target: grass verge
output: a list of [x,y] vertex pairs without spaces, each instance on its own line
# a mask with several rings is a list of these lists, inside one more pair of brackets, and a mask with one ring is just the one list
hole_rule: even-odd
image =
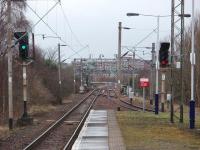
[[31,106],[31,107],[29,111],[30,114],[33,115],[38,115],[46,112],[50,112],[56,109],[56,106],[50,105],[35,105]]
[[191,132],[187,127],[186,129],[183,125],[181,129],[177,123],[173,124],[169,123],[169,115],[166,113],[160,113],[159,115],[155,115],[152,113],[145,112],[145,113],[141,112],[137,112],[125,111],[123,112],[119,112],[117,113],[117,117],[121,131],[122,131],[123,138],[128,150],[182,150],[200,150],[200,135],[196,132]]

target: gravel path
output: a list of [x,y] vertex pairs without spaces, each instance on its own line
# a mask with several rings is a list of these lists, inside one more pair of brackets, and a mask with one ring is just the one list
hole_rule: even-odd
[[22,149],[35,138],[43,131],[48,127],[60,116],[66,111],[68,110],[78,102],[83,96],[84,95],[76,95],[73,100],[68,100],[72,102],[61,105],[55,107],[57,108],[54,111],[50,112],[43,113],[37,114],[33,116],[34,120],[34,121],[33,125],[24,127],[16,128],[11,132],[10,132],[8,137],[0,139],[0,149],[9,150],[20,150]]

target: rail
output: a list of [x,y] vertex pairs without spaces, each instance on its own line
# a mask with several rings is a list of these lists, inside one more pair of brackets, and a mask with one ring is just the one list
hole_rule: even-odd
[[30,150],[37,146],[40,142],[41,143],[44,138],[51,133],[52,130],[54,129],[63,122],[66,117],[67,117],[75,110],[84,102],[97,90],[95,88],[91,93],[84,98],[77,104],[71,109],[67,112],[61,117],[53,124],[46,130],[34,140],[22,150]]

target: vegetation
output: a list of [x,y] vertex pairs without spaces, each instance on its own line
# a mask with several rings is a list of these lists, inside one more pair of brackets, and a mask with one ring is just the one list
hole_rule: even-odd
[[[42,110],[42,108],[39,108],[38,105],[45,105],[45,107],[53,104],[57,104],[58,96],[58,67],[57,50],[52,50],[46,53],[43,52],[48,50],[43,50],[36,46],[35,47],[35,58],[34,62],[27,67],[28,89],[28,106],[34,108],[28,108],[31,112],[35,110]],[[0,34],[0,124],[7,120],[8,114],[8,89],[7,68],[7,49],[6,44],[7,26],[8,28],[6,17],[6,1],[1,1],[0,8],[0,32],[4,34]],[[22,111],[23,106],[22,71],[22,67],[20,64],[18,53],[18,47],[16,46],[13,50],[13,91],[14,113],[14,119],[21,117],[23,110]],[[26,9],[26,1],[12,2],[12,26],[13,33],[17,31],[25,31],[30,29],[31,25],[29,21],[25,17],[24,13]],[[69,95],[73,90],[72,85],[73,87],[73,67],[69,64],[63,63],[61,68],[62,78],[62,96],[65,97]],[[31,56],[33,54],[32,45],[29,45],[29,52]],[[37,105],[37,107],[34,106]]]
[[[198,150],[200,146],[200,142],[199,139],[200,135],[198,133],[194,133],[186,128],[178,128],[178,124],[170,124],[169,121],[169,116],[167,113],[163,113],[158,115],[157,116],[152,113],[144,112],[146,113],[140,112],[133,112],[127,111],[129,112],[119,112],[117,113],[117,117],[122,134],[124,139],[125,145],[127,146],[127,150],[136,150],[140,149],[145,150],[158,150],[162,149],[169,150],[173,149],[178,150],[186,149],[190,150]],[[199,126],[199,121],[198,124]]]
[[[191,27],[186,27],[185,32],[184,42],[183,55],[183,77],[184,83],[183,81],[184,96],[183,94],[184,99],[184,103],[187,104],[190,99],[190,94],[191,84],[190,86],[191,72],[190,56],[191,48]],[[197,106],[200,106],[200,95],[199,91],[200,87],[200,50],[199,52],[200,46],[200,16],[199,14],[196,18],[195,23],[195,50],[196,56],[195,75],[195,99]],[[174,97],[176,101],[180,100],[181,91],[180,84],[181,83],[180,76],[180,69],[174,69],[173,76],[174,74],[173,83]],[[167,80],[167,92],[171,91],[170,90],[170,80]],[[180,50],[180,41],[177,41],[176,45],[178,53]],[[170,73],[167,73],[167,79],[170,79]],[[179,61],[180,56],[176,58],[175,57],[175,61]]]

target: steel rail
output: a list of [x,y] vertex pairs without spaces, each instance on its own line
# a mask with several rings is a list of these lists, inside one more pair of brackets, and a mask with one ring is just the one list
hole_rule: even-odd
[[99,94],[97,94],[90,105],[85,114],[79,123],[76,129],[71,137],[67,143],[64,147],[63,150],[71,150],[72,147],[80,132],[85,122],[85,121],[87,118],[91,109],[93,106],[93,105],[98,97],[100,93],[100,89],[98,93]]
[[[121,106],[122,107],[133,111],[138,111],[138,109],[136,109],[129,105],[125,103],[122,104],[122,102],[120,101],[120,99],[118,101],[121,102],[121,104],[117,102],[113,101],[116,104]],[[116,91],[113,90],[114,92],[117,97],[117,94]],[[124,106],[123,104],[125,104]],[[126,105],[126,106],[125,106]]]
[[[127,102],[120,99],[121,102],[131,106],[142,110],[143,108],[139,106],[131,104]],[[145,108],[145,111],[152,112],[156,112],[152,109],[149,109]]]
[[91,93],[84,98],[77,104],[71,109],[67,112],[53,124],[46,130],[34,140],[22,150],[30,150],[37,146],[38,144],[42,142],[42,141],[47,135],[51,133],[51,131],[63,122],[66,117],[67,117],[75,110],[84,102],[97,90],[95,88]]
[[[120,99],[120,102],[122,102],[122,104],[119,104],[122,107],[133,111],[138,111],[139,110],[130,105],[128,105],[127,103],[123,103]],[[125,104],[125,105],[122,105],[122,104]],[[126,105],[126,106],[125,105]]]

